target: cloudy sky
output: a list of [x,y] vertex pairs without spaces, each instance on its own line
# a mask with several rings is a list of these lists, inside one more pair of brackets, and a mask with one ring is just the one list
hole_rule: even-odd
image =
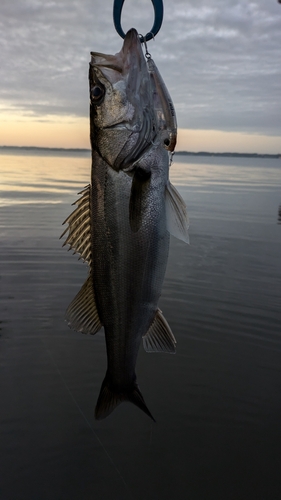
[[[149,42],[149,49],[171,93],[177,113],[180,136],[179,149],[222,151],[252,151],[274,153],[281,153],[281,4],[276,0],[164,0],[164,20],[161,30],[154,41]],[[112,53],[119,52],[123,41],[114,29],[112,17],[113,0],[0,0],[0,145],[33,145],[63,147],[89,147],[88,116],[88,67],[90,50]],[[122,21],[124,32],[134,26],[141,34],[149,31],[153,23],[153,8],[150,0],[125,0]]]

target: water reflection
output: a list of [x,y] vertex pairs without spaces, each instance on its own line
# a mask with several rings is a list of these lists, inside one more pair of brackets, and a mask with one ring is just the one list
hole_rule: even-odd
[[71,211],[70,205],[90,179],[90,157],[1,156],[1,188],[5,196],[0,209],[1,250],[0,255],[0,296],[1,306],[0,367],[3,372],[1,388],[1,498],[125,499],[148,500],[224,499],[281,498],[280,470],[281,456],[280,416],[281,360],[281,265],[280,258],[281,232],[276,223],[276,209],[280,203],[280,160],[210,158],[208,162],[198,158],[178,159],[171,168],[171,176],[188,205],[191,243],[189,247],[172,238],[169,261],[160,306],[177,339],[177,356],[149,355],[140,350],[137,370],[142,390],[158,421],[154,426],[132,405],[122,405],[104,422],[94,421],[94,407],[106,366],[104,336],[84,336],[71,331],[63,321],[64,311],[86,278],[88,268],[60,247],[61,224]]
[[89,182],[90,170],[90,155],[85,153],[84,157],[43,156],[26,154],[21,156],[17,155],[6,155],[0,154],[1,170],[0,192],[1,192],[0,206],[33,203],[61,203],[69,193],[73,193],[73,189],[78,189]]

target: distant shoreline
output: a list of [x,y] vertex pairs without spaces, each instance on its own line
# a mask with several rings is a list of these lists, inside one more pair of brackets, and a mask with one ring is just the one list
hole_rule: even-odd
[[[258,158],[271,158],[276,159],[281,158],[281,154],[269,154],[247,153],[243,153],[225,152],[221,153],[217,152],[208,152],[202,151],[198,152],[180,151],[176,151],[175,155],[189,156],[222,157],[235,157]],[[41,153],[39,152],[70,153],[87,153],[91,153],[91,149],[75,148],[55,148],[43,147],[21,146],[0,146],[0,152],[11,151],[23,152],[24,151],[36,152]]]
[[267,154],[249,153],[245,153],[225,152],[221,153],[205,152],[204,151],[200,152],[196,152],[178,151],[180,152],[175,152],[175,155],[194,156],[223,157],[236,157],[257,158],[272,158],[276,159],[281,158],[281,153],[279,154]]
[[53,152],[51,151],[60,152],[79,152],[83,153],[87,152],[91,152],[91,150],[90,149],[76,148],[59,148],[45,147],[25,146],[0,146],[0,150],[9,150],[30,151],[44,151]]

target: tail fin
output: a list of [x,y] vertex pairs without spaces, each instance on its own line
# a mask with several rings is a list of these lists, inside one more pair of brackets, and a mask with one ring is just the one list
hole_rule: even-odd
[[106,418],[119,404],[125,401],[129,401],[137,406],[142,410],[155,422],[155,420],[146,405],[142,395],[139,389],[137,384],[134,384],[131,391],[119,391],[121,392],[113,391],[110,387],[106,376],[103,382],[98,399],[95,410],[95,419],[100,420]]

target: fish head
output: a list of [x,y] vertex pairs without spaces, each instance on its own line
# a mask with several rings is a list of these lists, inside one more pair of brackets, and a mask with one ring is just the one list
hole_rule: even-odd
[[110,166],[116,170],[124,169],[137,160],[152,143],[155,133],[155,116],[150,76],[142,49],[139,35],[135,29],[130,29],[126,35],[121,51],[114,55],[109,55],[92,52],[89,75],[90,93],[91,140],[93,149],[97,150]]

